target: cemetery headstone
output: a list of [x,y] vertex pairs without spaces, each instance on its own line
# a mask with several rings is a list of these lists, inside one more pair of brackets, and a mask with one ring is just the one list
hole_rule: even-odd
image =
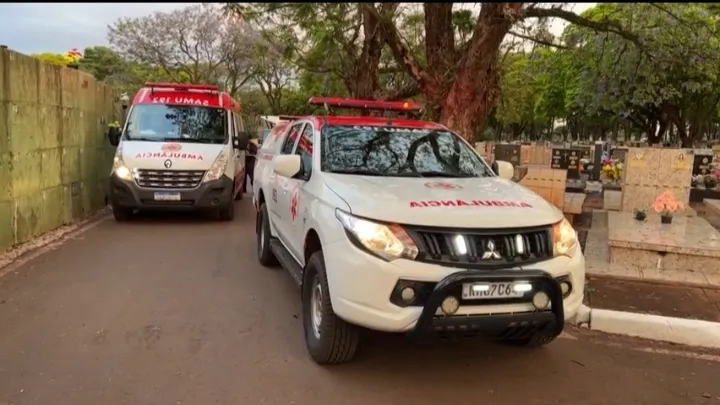
[[520,165],[520,159],[521,145],[507,144],[496,144],[495,147],[494,154],[495,160],[506,161],[511,163],[515,166]]
[[600,181],[600,175],[602,167],[602,157],[605,147],[605,143],[595,143],[594,154],[592,158],[592,169],[589,170],[590,174],[590,180],[595,181]]
[[612,159],[616,159],[624,164],[627,163],[627,157],[628,149],[626,148],[614,148],[610,150],[610,156]]
[[693,176],[710,174],[711,170],[711,166],[713,161],[713,156],[705,154],[694,155],[693,161],[692,174]]
[[551,168],[556,169],[562,169],[567,170],[567,178],[575,180],[580,178],[578,167],[580,162],[581,151],[577,149],[563,148],[553,148],[552,155]]

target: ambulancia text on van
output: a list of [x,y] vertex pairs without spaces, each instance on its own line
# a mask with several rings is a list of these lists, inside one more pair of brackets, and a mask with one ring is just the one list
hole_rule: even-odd
[[110,143],[117,148],[109,180],[109,202],[116,220],[123,221],[130,219],[136,210],[151,209],[208,209],[216,211],[221,220],[232,220],[234,216],[234,201],[243,198],[242,186],[245,175],[245,151],[250,137],[243,127],[240,104],[216,86],[162,83],[148,83],[135,95],[123,128],[110,128],[108,135]]

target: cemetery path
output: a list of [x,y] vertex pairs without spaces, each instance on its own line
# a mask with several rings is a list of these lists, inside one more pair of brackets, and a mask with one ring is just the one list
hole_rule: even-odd
[[355,362],[325,369],[312,363],[306,354],[299,315],[299,294],[287,273],[260,268],[255,259],[254,220],[249,200],[239,203],[236,220],[230,224],[203,219],[173,218],[143,219],[123,225],[109,219],[0,277],[0,405],[230,404],[267,404],[330,405],[469,402],[501,404],[720,404],[720,356],[716,354],[570,328],[558,341],[538,351],[521,350],[477,341],[412,345],[397,336],[369,334]]

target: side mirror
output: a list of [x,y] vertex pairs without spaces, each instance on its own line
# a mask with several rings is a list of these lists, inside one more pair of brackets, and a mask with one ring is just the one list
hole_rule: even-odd
[[119,144],[120,139],[121,135],[121,131],[119,128],[115,127],[110,127],[108,130],[107,136],[110,144],[116,148]]
[[280,155],[273,158],[273,171],[278,175],[289,178],[293,177],[300,172],[302,166],[301,157],[298,155]]
[[492,165],[493,171],[501,178],[511,180],[514,175],[514,168],[512,164],[508,162],[504,161],[495,161]]
[[246,150],[250,139],[250,137],[249,133],[244,131],[240,131],[234,136],[233,140],[233,144],[234,148],[241,150]]

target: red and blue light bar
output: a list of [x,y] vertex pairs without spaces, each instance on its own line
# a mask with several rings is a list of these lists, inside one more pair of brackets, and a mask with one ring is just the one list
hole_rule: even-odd
[[216,94],[220,92],[219,87],[215,85],[201,84],[184,84],[174,83],[152,82],[146,82],[144,86],[151,89],[151,91],[158,90],[190,91],[194,91],[199,92]]
[[355,109],[380,110],[388,111],[409,112],[420,112],[423,108],[422,104],[409,101],[402,101],[396,102],[353,99],[333,97],[311,97],[307,103],[311,105],[318,105],[323,106],[327,109],[331,107]]

